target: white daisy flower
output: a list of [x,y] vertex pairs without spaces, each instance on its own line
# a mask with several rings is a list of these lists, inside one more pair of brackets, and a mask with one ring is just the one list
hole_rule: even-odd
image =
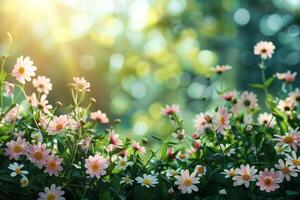
[[229,144],[223,145],[225,144],[220,144],[220,147],[224,155],[228,156],[229,157],[233,154],[235,154],[235,149],[231,148],[229,148],[230,145]]
[[127,157],[119,157],[119,158],[116,162],[117,166],[116,164],[116,168],[122,170],[127,170],[125,169],[129,166],[132,166],[134,163],[130,161],[127,160]]
[[137,177],[135,180],[140,184],[145,187],[149,188],[151,187],[155,187],[156,184],[158,184],[158,181],[156,176],[151,175],[143,174],[143,177]]
[[133,183],[134,181],[127,175],[121,178],[122,180],[121,179],[120,184],[124,184],[133,185]]
[[232,177],[231,178],[237,175],[238,173],[238,169],[230,168],[232,169],[227,170],[229,169],[225,169],[224,172],[222,172],[220,173],[225,175],[225,179],[226,178]]
[[177,156],[176,157],[177,159],[183,162],[186,162],[188,160],[189,156],[189,154],[185,152],[180,152],[182,151],[178,152]]
[[300,155],[299,157],[297,156],[295,151],[293,151],[292,151],[290,156],[290,154],[286,154],[286,158],[287,164],[291,165],[298,169],[300,169]]
[[207,170],[205,166],[201,165],[197,165],[194,170],[194,171],[197,175],[199,177],[203,177],[201,176],[205,175]]
[[27,177],[23,176],[20,180],[20,186],[23,187],[27,187],[29,183],[29,179],[28,181]]
[[169,178],[172,177],[176,177],[174,176],[178,175],[181,170],[180,168],[176,170],[170,168],[165,171],[166,172],[166,176]]
[[236,186],[242,185],[244,184],[246,188],[248,188],[250,184],[250,181],[255,181],[257,177],[256,173],[257,171],[257,169],[255,169],[255,166],[250,167],[250,166],[248,163],[245,167],[245,165],[241,165],[239,169],[238,170],[238,175],[234,176],[233,179],[235,181],[233,185]]
[[14,162],[14,163],[9,165],[8,168],[9,169],[13,171],[10,175],[13,177],[18,176],[16,175],[21,175],[22,177],[29,173],[28,171],[24,170],[21,169],[25,166],[22,164],[19,165],[18,163]]
[[291,149],[289,145],[285,144],[281,146],[276,146],[274,147],[277,154],[278,155],[285,155],[286,153],[290,153],[291,151]]

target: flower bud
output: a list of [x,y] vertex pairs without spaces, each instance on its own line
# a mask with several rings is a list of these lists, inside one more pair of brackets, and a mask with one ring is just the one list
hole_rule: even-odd
[[142,142],[145,146],[148,142],[148,139],[147,138],[143,138],[142,141]]
[[200,135],[196,132],[192,134],[193,139],[195,139],[195,140],[199,139]]
[[60,101],[57,101],[56,104],[59,108],[60,107],[63,105]]
[[114,120],[115,124],[117,124],[121,123],[121,119],[116,119]]
[[202,146],[200,140],[195,140],[193,144],[193,147],[198,150],[201,149]]
[[94,98],[90,98],[90,102],[92,103],[96,103],[96,99]]

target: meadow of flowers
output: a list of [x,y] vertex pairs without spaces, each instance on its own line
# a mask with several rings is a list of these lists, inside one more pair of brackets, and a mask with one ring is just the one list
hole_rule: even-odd
[[[90,90],[90,83],[82,77],[74,77],[70,87],[73,102],[69,105],[63,105],[59,102],[52,104],[46,98],[53,88],[50,79],[38,73],[38,69],[29,57],[23,56],[18,57],[14,66],[5,66],[7,56],[3,57],[0,79],[1,93],[0,155],[1,159],[0,168],[0,199],[32,199],[45,200],[82,199],[203,199],[300,199],[300,156],[298,148],[300,145],[299,114],[300,90],[292,86],[297,74],[289,71],[275,74],[271,77],[265,77],[266,64],[276,51],[272,42],[261,41],[254,46],[254,54],[262,58],[258,65],[262,73],[262,83],[250,84],[254,88],[261,89],[264,95],[265,103],[268,111],[262,112],[255,93],[248,91],[240,91],[216,88],[219,98],[219,106],[212,110],[197,114],[194,119],[194,133],[185,133],[184,122],[180,119],[181,111],[179,105],[175,104],[162,108],[162,118],[171,123],[174,128],[167,138],[153,137],[159,145],[159,149],[151,149],[146,139],[137,142],[129,138],[120,138],[118,132],[119,119],[112,119],[100,110],[93,108],[94,98],[85,98]],[[272,96],[268,90],[274,81],[281,81],[285,89],[280,91],[279,96]],[[230,65],[220,65],[212,68],[218,78],[232,69]],[[35,93],[27,94],[24,87],[29,84],[35,88]],[[11,83],[6,81],[7,76],[15,77],[15,82]],[[21,94],[23,98],[15,98],[15,93]]]

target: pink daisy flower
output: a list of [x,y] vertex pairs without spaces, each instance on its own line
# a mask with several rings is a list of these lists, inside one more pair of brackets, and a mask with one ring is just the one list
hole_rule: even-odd
[[227,108],[223,107],[220,107],[214,117],[213,120],[214,125],[217,132],[223,133],[225,129],[230,129],[231,127],[229,123],[230,123],[230,119],[232,115],[231,113],[228,113]]
[[230,102],[234,99],[236,99],[238,94],[237,91],[233,90],[234,91],[230,91],[223,94],[222,97],[223,99]]
[[289,128],[289,132],[286,132],[284,136],[276,134],[275,136],[276,138],[274,140],[279,142],[275,145],[278,146],[282,146],[286,144],[293,148],[293,150],[297,151],[297,148],[300,144],[299,145],[300,139],[300,132],[296,129]]
[[37,78],[32,80],[33,87],[35,87],[39,93],[43,93],[48,95],[49,93],[52,89],[52,85],[50,79],[44,76],[38,76]]
[[10,161],[11,160],[13,159],[18,160],[21,155],[26,155],[27,153],[28,142],[26,142],[26,139],[21,139],[23,138],[19,137],[18,136],[17,141],[11,140],[11,141],[6,143],[7,149],[6,147],[4,155],[9,156]]
[[218,65],[215,67],[210,69],[220,75],[223,73],[232,69],[232,67],[228,65]]
[[44,172],[49,174],[51,176],[53,175],[58,176],[58,173],[63,170],[62,165],[61,167],[62,159],[57,156],[53,155],[49,155],[47,159],[44,165],[45,165],[45,169]]
[[288,181],[292,180],[291,179],[291,175],[293,177],[297,177],[298,175],[297,171],[295,170],[295,166],[289,165],[289,164],[287,161],[286,163],[281,159],[279,159],[278,162],[278,164],[275,164],[275,168],[277,168],[281,173],[283,177],[284,178]]
[[289,96],[292,101],[296,103],[294,104],[297,105],[300,101],[300,92],[299,88],[296,88],[295,90],[289,93]]
[[282,112],[288,114],[286,115],[291,115],[291,114],[294,109],[296,105],[294,101],[289,97],[284,100],[280,100],[278,103],[277,108]]
[[291,83],[295,81],[295,78],[297,74],[297,72],[291,73],[291,71],[288,71],[284,73],[276,73],[276,76],[278,80],[281,80],[287,83]]
[[86,173],[90,175],[90,177],[92,177],[97,176],[95,177],[99,178],[107,173],[106,172],[105,170],[108,166],[108,164],[107,160],[97,154],[94,156],[89,156],[88,159],[85,160],[85,163]]
[[182,193],[192,193],[193,191],[197,192],[198,191],[198,187],[195,185],[201,182],[199,180],[199,177],[195,176],[198,174],[195,172],[194,172],[190,174],[189,171],[190,170],[181,170],[180,175],[176,175],[175,178],[176,178],[175,185],[178,185],[178,189],[182,191]]
[[20,111],[21,109],[19,105],[17,105],[13,108],[7,113],[6,114],[4,118],[6,122],[11,123],[19,119],[21,119]]
[[260,171],[259,173],[258,182],[255,184],[260,187],[260,190],[268,192],[268,193],[275,190],[279,188],[279,184],[277,183],[281,183],[283,181],[282,176],[280,172],[274,172],[274,168],[270,169],[270,171],[266,168],[265,167],[264,171]]
[[276,123],[275,119],[272,114],[269,114],[265,112],[266,113],[263,113],[259,114],[258,118],[258,122],[259,124],[273,128],[274,127]]
[[42,112],[39,119],[39,124],[42,128],[47,129],[50,123],[50,117],[46,115],[45,116]]
[[118,148],[122,145],[122,141],[123,140],[119,139],[119,135],[117,134],[115,134],[114,130],[111,130],[108,137],[109,141],[109,144],[107,148],[108,151],[112,151],[116,148]]
[[54,135],[59,133],[65,130],[70,122],[69,116],[67,115],[60,115],[58,118],[56,115],[50,123],[49,126],[48,130],[49,128],[50,133],[48,134],[53,135]]
[[109,123],[109,119],[108,119],[107,115],[99,110],[95,112],[91,112],[90,115],[90,117],[91,119],[99,122],[99,123],[103,123],[104,124]]
[[262,60],[263,59],[271,58],[273,53],[274,53],[275,47],[272,42],[265,41],[261,41],[257,43],[254,48],[254,54],[257,55],[261,56]]
[[258,107],[257,102],[257,96],[252,92],[244,91],[241,96],[239,100],[238,98],[238,103],[241,108],[254,109],[256,109]]
[[82,127],[82,126],[81,122],[74,119],[70,119],[69,128],[75,131],[77,131],[81,129]]
[[38,103],[38,99],[37,98],[36,93],[32,93],[31,95],[27,97],[27,99],[29,103],[32,107],[37,107]]
[[92,140],[89,136],[88,138],[82,139],[79,143],[80,148],[85,152],[87,152],[89,149],[92,143]]
[[235,181],[233,185],[235,186],[242,185],[244,184],[246,188],[248,188],[250,184],[250,181],[255,181],[257,177],[256,173],[257,171],[257,169],[255,169],[255,166],[250,167],[250,166],[248,163],[245,167],[245,165],[241,165],[240,168],[237,169],[238,175],[234,176],[232,179]]
[[144,152],[145,154],[146,150],[144,146],[143,146],[139,143],[135,141],[133,141],[132,146],[135,151],[138,151],[143,154]]
[[9,97],[13,96],[13,93],[15,89],[15,85],[11,83],[5,81],[4,83],[4,87],[6,95]]
[[56,187],[55,183],[54,185],[53,183],[50,188],[46,187],[44,188],[44,192],[40,192],[39,195],[39,196],[38,200],[65,200],[64,196],[63,198],[64,192],[65,191],[62,191],[60,186]]
[[47,99],[46,100],[47,96],[44,94],[42,95],[40,99],[41,100],[38,100],[35,93],[32,94],[32,95],[28,97],[28,100],[32,107],[38,108],[39,109],[43,112],[48,114],[51,112],[48,110],[52,109],[52,105],[48,104],[49,103]]
[[211,126],[209,122],[208,124],[207,118],[207,114],[201,113],[200,113],[196,115],[193,121],[194,123],[194,127],[196,131],[205,132],[205,131],[207,128],[211,128]]
[[162,114],[166,116],[170,116],[174,113],[176,113],[180,112],[180,109],[178,104],[172,104],[174,105],[169,106],[171,105],[166,105],[165,107],[161,109]]
[[85,80],[85,78],[81,77],[73,77],[74,84],[73,85],[76,90],[82,92],[86,92],[90,91],[90,83]]
[[37,68],[34,65],[33,67],[33,62],[31,61],[29,57],[27,57],[23,58],[23,56],[19,56],[21,57],[17,58],[17,62],[14,67],[12,71],[12,76],[16,77],[16,78],[20,83],[25,84],[25,81],[31,81],[31,77],[35,76],[35,72]]
[[35,145],[35,144],[29,146],[28,151],[28,157],[32,162],[36,164],[39,169],[41,169],[43,167],[47,160],[49,156],[50,152],[50,150],[46,149],[46,145],[44,144],[39,143]]

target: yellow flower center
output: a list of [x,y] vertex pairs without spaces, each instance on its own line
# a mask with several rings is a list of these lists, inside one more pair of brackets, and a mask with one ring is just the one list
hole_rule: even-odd
[[14,153],[21,153],[23,149],[20,145],[15,145],[12,150]]
[[181,159],[185,159],[186,158],[185,154],[180,154],[179,157]]
[[300,160],[296,159],[293,159],[292,161],[293,165],[300,165]]
[[47,196],[47,200],[56,200],[56,194],[52,192],[49,192]]
[[244,174],[241,176],[242,180],[246,181],[250,179],[250,175],[248,174]]
[[41,151],[37,151],[33,153],[33,157],[37,160],[42,160],[43,159],[43,155]]
[[285,143],[289,144],[293,143],[294,139],[295,138],[291,135],[288,135],[284,137],[283,140]]
[[233,170],[229,172],[228,175],[232,177],[236,175],[235,170],[234,172]]
[[25,187],[28,186],[28,179],[21,179],[20,182],[21,187]]
[[267,186],[271,186],[273,182],[271,178],[268,177],[264,179],[264,184]]
[[121,166],[126,166],[127,162],[123,160],[121,160],[120,163]]
[[220,121],[221,125],[225,125],[225,123],[226,121],[224,116],[223,115],[220,119]]
[[281,169],[283,174],[289,174],[290,172],[290,171],[289,167],[286,166]]
[[21,169],[20,168],[16,168],[15,171],[17,174],[21,174]]
[[52,170],[56,170],[57,169],[57,165],[55,161],[53,160],[51,161],[49,161],[48,164],[48,168]]
[[63,125],[61,124],[57,124],[55,127],[56,131],[59,131],[63,129]]
[[185,179],[183,183],[185,187],[188,187],[192,185],[192,180],[190,179]]
[[97,163],[93,163],[91,166],[92,171],[96,172],[99,171],[100,167],[101,166]]
[[173,169],[172,174],[173,176],[177,175],[176,171],[174,170]]
[[148,179],[144,179],[143,182],[144,185],[150,185],[151,181]]
[[24,74],[25,72],[25,68],[22,66],[20,66],[18,70],[18,71],[20,74]]
[[197,172],[201,174],[204,173],[204,169],[205,170],[203,166],[201,166],[197,168]]
[[281,153],[284,152],[285,149],[282,147],[278,147],[277,150],[277,152]]

